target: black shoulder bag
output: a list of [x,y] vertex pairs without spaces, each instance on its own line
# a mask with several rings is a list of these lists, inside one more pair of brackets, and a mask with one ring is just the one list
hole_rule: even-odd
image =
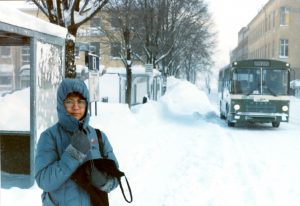
[[[97,159],[93,161],[95,166],[99,171],[103,171],[104,172],[110,176],[117,178],[118,180],[121,191],[126,202],[131,203],[133,200],[131,189],[128,181],[126,177],[124,172],[120,171],[117,167],[115,162],[113,160],[107,159],[105,155],[104,154],[104,148],[103,141],[101,133],[102,132],[98,129],[96,129],[99,144],[99,148],[103,159]],[[121,180],[122,177],[124,177],[127,185],[130,197],[130,200],[128,200],[124,192],[124,191]]]
[[[130,186],[125,174],[118,169],[114,161],[106,158],[104,154],[104,147],[102,137],[100,130],[96,129],[99,145],[99,149],[103,159],[96,159],[90,160],[86,162],[82,165],[72,174],[71,179],[76,182],[79,186],[89,193],[91,200],[93,206],[109,206],[108,194],[105,192],[100,190],[92,185],[90,178],[91,165],[93,165],[100,171],[104,172],[110,176],[117,178],[124,198],[126,202],[131,203],[133,199],[132,198],[132,194]],[[124,193],[124,190],[121,181],[121,179],[124,175],[127,185],[130,196],[130,200],[127,199]]]

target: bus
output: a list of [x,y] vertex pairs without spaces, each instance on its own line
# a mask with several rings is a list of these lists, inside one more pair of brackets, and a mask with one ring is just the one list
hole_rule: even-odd
[[277,60],[263,59],[253,59],[251,60],[247,60],[235,61],[219,71],[218,87],[218,91],[220,111],[220,118],[226,120],[229,127],[234,127],[237,123],[246,122],[271,123],[274,128],[279,127],[281,122],[288,122],[289,120],[290,95],[292,94],[289,83],[291,80],[291,69],[289,63]]

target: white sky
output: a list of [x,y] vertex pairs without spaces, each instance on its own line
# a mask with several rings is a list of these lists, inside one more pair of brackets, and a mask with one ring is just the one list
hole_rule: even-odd
[[237,45],[238,37],[238,33],[241,28],[248,25],[252,19],[256,16],[259,11],[269,0],[225,0],[227,1],[219,0],[207,0],[211,12],[216,25],[216,29],[218,33],[218,39],[219,43],[217,49],[218,50],[214,58],[216,62],[216,67],[221,67],[229,63],[229,57],[230,51],[234,49]]

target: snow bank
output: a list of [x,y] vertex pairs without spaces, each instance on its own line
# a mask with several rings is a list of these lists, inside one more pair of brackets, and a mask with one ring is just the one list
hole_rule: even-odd
[[185,80],[180,80],[173,77],[169,77],[167,83],[167,90],[165,94],[157,101],[149,101],[145,104],[139,105],[132,108],[132,111],[137,114],[135,115],[137,119],[142,122],[149,122],[146,124],[154,124],[162,118],[167,119],[170,121],[176,120],[178,122],[182,124],[195,124],[199,123],[199,120],[210,121],[213,119],[219,119],[215,117],[219,116],[218,115],[207,96],[205,92],[201,91],[199,88]]
[[168,78],[167,85],[167,91],[165,95],[158,102],[170,113],[177,115],[182,115],[184,116],[189,115],[193,115],[197,114],[202,116],[214,111],[209,100],[205,92],[201,91],[194,85],[187,81],[181,80],[172,77]]
[[0,119],[0,130],[27,131],[31,130],[30,129],[30,93],[29,88],[25,88],[27,89],[20,90],[15,92],[11,94],[7,94],[3,97],[0,97],[1,118]]
[[200,114],[205,114],[213,110],[210,102],[205,92],[201,91],[194,85],[187,81],[181,80],[172,77],[168,78],[167,87],[167,91],[165,95],[161,98],[160,102],[165,105],[168,110],[173,113],[186,115],[186,114],[190,115],[196,112]]

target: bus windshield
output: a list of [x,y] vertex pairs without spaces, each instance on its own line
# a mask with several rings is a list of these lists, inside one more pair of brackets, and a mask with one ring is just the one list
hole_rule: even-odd
[[262,71],[262,88],[263,94],[270,94],[275,96],[280,95],[288,95],[288,70],[276,69],[268,70],[270,69],[266,69]]
[[232,79],[233,80],[232,85],[232,94],[257,95],[271,95],[275,96],[282,95],[288,95],[288,71],[280,69],[260,68],[240,68],[238,69],[234,69]]

